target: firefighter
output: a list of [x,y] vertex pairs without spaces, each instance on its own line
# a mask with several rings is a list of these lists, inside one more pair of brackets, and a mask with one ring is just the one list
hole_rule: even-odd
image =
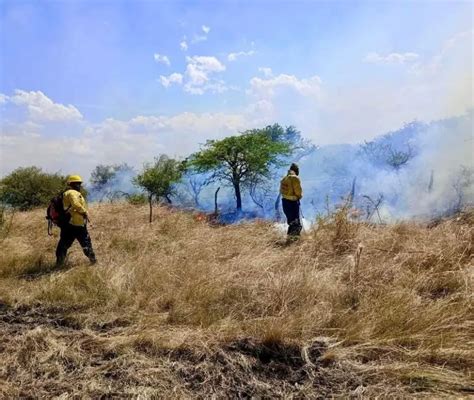
[[283,210],[287,219],[288,227],[288,237],[291,239],[297,239],[299,236],[302,229],[300,218],[300,201],[302,197],[302,190],[299,175],[299,168],[297,164],[292,163],[286,176],[281,180],[280,187],[280,192],[282,199]]
[[56,251],[56,263],[58,267],[64,265],[68,250],[76,239],[80,244],[84,253],[88,258],[91,264],[96,264],[96,259],[92,244],[87,228],[88,217],[85,199],[81,193],[82,178],[78,175],[70,175],[67,179],[68,188],[63,194],[63,206],[65,211],[68,216],[68,220],[61,224],[60,240],[59,240]]

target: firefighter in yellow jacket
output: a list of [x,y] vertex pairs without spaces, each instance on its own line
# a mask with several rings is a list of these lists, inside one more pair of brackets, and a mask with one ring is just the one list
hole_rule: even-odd
[[287,174],[281,181],[280,186],[280,192],[282,199],[283,210],[287,219],[288,226],[288,236],[291,238],[297,238],[300,234],[302,227],[300,219],[300,201],[303,195],[303,193],[299,176],[299,167],[293,163],[291,165]]
[[80,191],[82,183],[82,178],[78,175],[70,175],[67,180],[68,189],[63,194],[63,206],[66,213],[70,217],[68,222],[66,221],[62,223],[61,227],[60,239],[56,251],[57,266],[61,266],[64,264],[67,252],[75,240],[79,241],[84,253],[89,259],[92,265],[96,263],[96,258],[94,253],[90,236],[87,229],[88,215],[85,200]]

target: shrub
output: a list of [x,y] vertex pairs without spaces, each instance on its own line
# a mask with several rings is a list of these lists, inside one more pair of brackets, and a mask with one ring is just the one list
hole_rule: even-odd
[[47,205],[52,197],[53,197],[65,187],[66,177],[54,172],[54,174],[43,172],[41,168],[33,166],[32,167],[18,168],[3,178],[0,182],[0,202],[4,203],[21,210],[27,210],[35,207]]
[[148,201],[147,197],[142,193],[137,193],[139,194],[132,194],[127,197],[127,200],[130,204],[135,205],[143,205],[147,203]]

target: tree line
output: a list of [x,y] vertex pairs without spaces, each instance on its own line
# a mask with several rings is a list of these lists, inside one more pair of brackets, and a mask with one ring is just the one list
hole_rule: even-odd
[[[153,204],[159,201],[169,203],[191,204],[197,208],[202,208],[202,192],[207,187],[213,187],[215,208],[217,213],[217,194],[221,186],[228,187],[234,194],[236,212],[242,211],[244,198],[250,200],[266,215],[273,211],[278,219],[280,199],[278,193],[278,185],[282,166],[299,160],[315,151],[317,147],[308,140],[303,138],[298,130],[292,126],[283,127],[277,123],[260,129],[252,129],[218,140],[209,140],[196,152],[183,159],[175,159],[163,154],[156,157],[153,161],[144,163],[143,168],[138,172],[125,163],[113,165],[97,165],[91,174],[87,188],[93,200],[113,200],[125,197],[131,204],[148,203],[150,222],[153,214]],[[35,166],[18,168],[0,180],[0,207],[7,205],[22,210],[47,205],[52,197],[65,188],[66,176],[59,173],[48,173]],[[424,128],[422,124],[412,123],[405,126],[402,131],[390,133],[363,143],[358,148],[357,157],[367,162],[373,169],[391,171],[398,175],[400,171],[409,166],[420,150],[412,138],[414,134]],[[460,210],[467,202],[465,194],[474,181],[474,172],[471,168],[463,167],[451,186],[457,195],[451,211]],[[347,159],[342,156],[337,159],[328,160],[328,169],[334,182],[342,181],[351,175]],[[378,197],[363,196],[367,201],[364,207],[369,217],[375,213],[385,199],[384,194],[379,193]],[[355,198],[356,179],[354,175],[351,188],[337,191],[337,195],[348,195],[351,205]],[[428,192],[432,192],[435,179],[433,170],[427,188]]]
[[[196,152],[184,159],[178,160],[163,154],[144,164],[142,169],[138,174],[134,174],[133,168],[126,164],[112,165],[98,165],[91,173],[89,190],[92,192],[104,190],[123,174],[133,175],[132,184],[141,190],[149,205],[151,223],[154,201],[164,201],[171,203],[175,194],[175,185],[187,176],[197,204],[200,191],[206,186],[216,182],[229,186],[234,191],[236,211],[242,211],[242,195],[245,190],[255,195],[255,188],[272,178],[272,171],[286,162],[290,156],[299,157],[315,148],[310,142],[302,138],[301,134],[294,126],[282,127],[278,123],[261,129],[253,129],[218,140],[209,140]],[[51,198],[65,187],[66,176],[59,173],[48,173],[35,166],[15,170],[0,181],[0,202],[22,210],[47,205]],[[117,194],[107,193],[113,196]]]

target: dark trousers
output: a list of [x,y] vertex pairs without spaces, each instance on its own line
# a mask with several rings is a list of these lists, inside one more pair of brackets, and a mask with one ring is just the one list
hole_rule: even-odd
[[287,219],[288,226],[288,236],[299,236],[302,229],[302,226],[300,220],[300,206],[299,201],[293,201],[282,198],[282,204],[284,213]]
[[77,239],[81,246],[85,255],[88,257],[91,262],[95,262],[96,260],[92,245],[91,239],[87,229],[85,226],[75,226],[70,224],[66,224],[61,227],[60,238],[57,246],[56,253],[57,265],[63,265],[67,254],[68,250],[76,239]]

